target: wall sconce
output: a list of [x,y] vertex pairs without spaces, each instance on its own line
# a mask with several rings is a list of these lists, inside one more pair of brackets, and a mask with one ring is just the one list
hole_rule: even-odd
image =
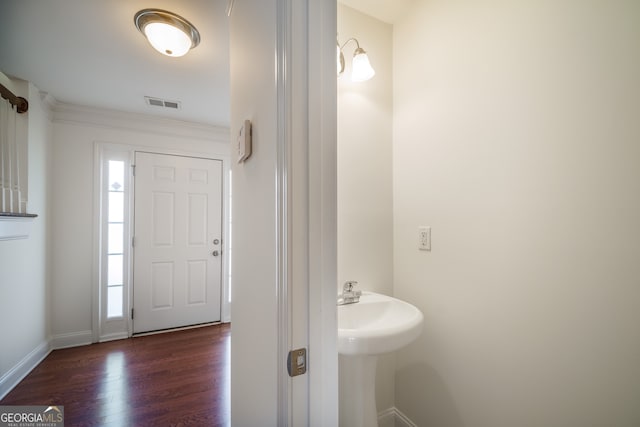
[[138,29],[148,40],[154,49],[167,56],[178,57],[185,55],[189,50],[197,46],[200,41],[200,35],[198,31],[190,22],[176,14],[164,10],[156,9],[145,9],[135,13],[134,20],[135,24]]
[[352,69],[351,80],[354,82],[362,82],[370,79],[376,74],[370,63],[367,54],[360,46],[356,38],[349,38],[341,47],[338,40],[337,43],[337,75],[339,76],[344,72],[345,66],[345,62],[343,52],[344,47],[351,41],[355,42],[357,46],[354,52],[352,63]]

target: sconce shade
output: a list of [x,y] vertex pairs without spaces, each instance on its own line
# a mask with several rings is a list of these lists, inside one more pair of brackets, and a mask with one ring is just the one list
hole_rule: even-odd
[[191,49],[197,46],[200,41],[200,37],[199,33],[195,27],[185,19],[177,15],[167,11],[156,9],[145,9],[140,11],[135,15],[134,20],[135,24],[138,29],[148,40],[152,47],[162,54],[173,57],[179,57],[184,55]]
[[361,48],[357,48],[354,53],[354,57],[352,63],[352,75],[351,79],[355,82],[360,82],[368,80],[372,78],[376,74],[370,63],[367,55],[365,51]]
[[352,82],[362,82],[370,79],[376,74],[370,63],[367,54],[360,46],[358,40],[354,38],[349,38],[341,47],[339,42],[337,42],[337,73],[338,77],[345,71],[345,63],[344,56],[342,51],[347,44],[352,41],[356,43],[356,47],[352,63],[351,78]]

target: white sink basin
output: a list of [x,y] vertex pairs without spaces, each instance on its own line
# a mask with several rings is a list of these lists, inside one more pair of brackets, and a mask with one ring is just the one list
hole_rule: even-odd
[[415,340],[421,332],[423,320],[423,315],[419,309],[408,303],[385,295],[369,292],[363,292],[358,303],[343,305],[338,306],[338,352],[343,355],[373,355],[395,351]]

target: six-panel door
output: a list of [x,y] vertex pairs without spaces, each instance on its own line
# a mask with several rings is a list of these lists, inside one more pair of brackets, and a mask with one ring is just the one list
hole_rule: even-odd
[[211,322],[220,321],[221,282],[222,182],[222,162],[218,160],[138,152],[136,154],[134,232],[133,306],[134,310],[133,332],[137,333]]

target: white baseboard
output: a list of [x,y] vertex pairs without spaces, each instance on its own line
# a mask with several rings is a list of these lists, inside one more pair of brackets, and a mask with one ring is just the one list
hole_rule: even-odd
[[394,408],[396,412],[395,414],[396,418],[396,426],[401,427],[416,427],[418,426],[403,413],[396,408]]
[[393,407],[378,413],[378,427],[395,427],[395,408]]
[[378,427],[417,427],[417,425],[411,421],[408,417],[396,408],[392,407],[378,413]]
[[93,342],[93,334],[91,330],[82,331],[71,333],[52,335],[51,346],[52,349],[59,349],[79,346],[88,345]]
[[4,398],[16,385],[40,363],[51,351],[50,341],[44,341],[34,349],[19,362],[0,378],[0,400]]

